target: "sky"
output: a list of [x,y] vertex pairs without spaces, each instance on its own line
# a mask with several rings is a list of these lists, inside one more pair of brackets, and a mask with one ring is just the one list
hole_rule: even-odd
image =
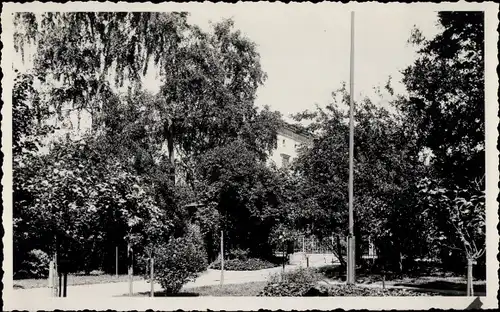
[[[223,18],[233,18],[236,28],[257,44],[257,49],[261,57],[261,64],[268,77],[265,83],[258,91],[256,104],[260,106],[269,105],[271,109],[280,111],[284,116],[313,108],[316,104],[323,106],[331,101],[331,92],[339,88],[342,82],[349,83],[350,41],[350,12],[346,10],[326,10],[322,7],[309,6],[307,10],[301,10],[296,7],[282,7],[278,9],[236,11],[224,13],[213,11],[194,12],[189,19],[194,23],[207,28],[210,20],[215,22]],[[412,64],[416,57],[415,48],[406,43],[415,24],[428,38],[433,36],[440,30],[436,27],[437,13],[430,10],[417,10],[408,5],[398,8],[356,11],[355,16],[354,93],[357,100],[361,95],[371,95],[375,86],[385,84],[389,76],[392,76],[392,82],[396,92],[404,93],[404,88],[399,81],[403,78],[399,71]]]

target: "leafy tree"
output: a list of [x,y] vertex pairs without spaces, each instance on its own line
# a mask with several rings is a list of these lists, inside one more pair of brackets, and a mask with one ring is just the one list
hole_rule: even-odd
[[196,154],[240,135],[244,124],[258,116],[265,119],[266,115],[257,115],[254,103],[256,89],[263,81],[265,76],[260,67],[259,57],[254,44],[238,31],[233,31],[233,22],[228,20],[214,25],[212,33],[205,33],[195,26],[187,24],[187,13],[47,13],[38,17],[28,13],[16,14],[17,28],[15,46],[21,51],[27,40],[37,41],[35,68],[49,89],[51,103],[60,113],[63,105],[70,105],[79,112],[84,109],[92,114],[93,127],[99,128],[99,113],[112,93],[108,75],[114,76],[116,85],[120,86],[127,82],[140,86],[141,75],[146,72],[151,61],[158,68],[162,84],[160,94],[146,101],[147,111],[155,116],[155,135],[165,141],[172,167],[171,178],[173,179],[174,149],[178,147],[181,156]]
[[197,171],[197,191],[200,195],[202,201],[217,211],[213,216],[220,219],[211,221],[226,232],[225,241],[229,250],[237,248],[242,249],[249,249],[250,256],[270,257],[272,250],[269,241],[269,234],[272,228],[279,220],[276,213],[279,203],[279,179],[275,171],[268,167],[264,161],[260,160],[258,155],[243,140],[237,140],[224,146],[217,147],[200,156]]
[[420,144],[430,149],[433,155],[432,164],[439,178],[445,180],[451,186],[455,185],[465,187],[472,181],[484,175],[484,38],[484,12],[439,12],[438,17],[443,31],[432,39],[424,39],[418,30],[413,33],[411,41],[419,47],[419,57],[414,64],[403,71],[403,81],[410,95],[409,99],[401,102],[400,108],[415,125]]
[[[415,218],[423,208],[418,205],[418,198],[413,195],[416,190],[416,182],[426,169],[418,156],[419,149],[405,119],[397,113],[391,113],[367,98],[356,104],[355,115],[354,185],[355,189],[354,209],[355,213],[355,229],[358,250],[356,254],[360,258],[368,240],[374,242],[378,246],[380,255],[386,258],[383,261],[402,270],[402,257],[412,258],[424,252],[420,243],[423,220]],[[344,264],[343,254],[341,246],[347,230],[348,178],[348,116],[341,106],[349,98],[344,86],[333,94],[334,102],[324,109],[318,108],[316,112],[305,112],[295,117],[299,120],[304,119],[313,120],[308,127],[310,131],[316,132],[317,136],[312,147],[302,151],[295,166],[297,173],[303,176],[307,182],[305,200],[315,204],[303,204],[302,218],[308,217],[301,223],[319,237],[329,237],[333,234],[337,236],[333,250]],[[397,255],[393,258],[388,259],[388,255]]]
[[94,262],[100,259],[95,256],[104,252],[109,243],[117,244],[125,239],[136,246],[152,240],[159,241],[174,227],[157,206],[151,194],[144,190],[144,184],[140,178],[117,162],[110,159],[103,158],[91,140],[74,143],[70,141],[55,145],[49,154],[38,156],[42,165],[37,168],[36,174],[29,175],[19,187],[30,195],[30,202],[21,202],[18,213],[22,216],[20,226],[16,227],[17,235],[22,237],[34,232],[46,237],[43,250],[54,252],[54,246],[60,255],[74,260],[75,269],[82,268],[88,271],[93,267],[101,267],[104,263]]
[[46,83],[52,104],[61,115],[63,107],[68,105],[79,112],[83,110],[89,111],[93,116],[100,111],[103,103],[111,91],[111,86],[107,78],[110,74],[117,85],[121,86],[128,81],[136,84],[140,82],[141,75],[145,72],[151,59],[157,64],[162,61],[160,55],[167,55],[165,48],[172,46],[181,39],[180,35],[186,27],[187,13],[92,12],[58,13],[47,12],[40,15],[29,13],[16,13],[14,20],[16,28],[14,39],[15,48],[24,55],[25,45],[32,44],[36,48],[34,67],[42,82]]
[[[69,180],[56,175],[47,180],[48,186],[34,176],[27,176],[18,184],[28,198],[41,199],[45,204],[54,200],[55,209],[68,216],[65,205],[74,201],[73,217],[80,218],[77,228],[68,228],[56,218],[57,226],[69,231],[68,238],[74,254],[79,250],[96,250],[105,242],[114,242],[125,235],[129,241],[151,243],[172,235],[181,237],[190,216],[182,207],[195,197],[185,184],[174,185],[174,169],[180,165],[186,179],[192,186],[196,181],[196,158],[208,151],[240,138],[257,158],[264,159],[266,152],[274,146],[279,115],[266,109],[259,111],[254,107],[255,91],[264,79],[255,45],[238,31],[234,31],[232,21],[224,21],[213,26],[212,32],[206,33],[187,23],[187,13],[44,13],[40,15],[29,13],[16,14],[15,48],[23,54],[27,45],[34,45],[34,79],[42,85],[37,92],[41,93],[44,105],[59,118],[66,118],[65,111],[77,111],[80,124],[80,113],[86,111],[90,113],[94,138],[84,136],[85,152],[79,150],[80,143],[66,141],[55,145],[48,155],[35,158],[41,165],[35,166],[35,160],[25,163],[29,167],[75,173]],[[162,83],[160,93],[152,95],[141,90],[141,79],[151,63],[155,65]],[[20,211],[35,212],[43,206],[21,201]],[[77,235],[96,232],[80,241],[93,245],[76,244]],[[129,86],[128,94],[117,94],[113,88]],[[50,198],[43,194],[44,189],[55,186]],[[80,165],[87,166],[93,170],[83,171],[77,169]],[[211,218],[205,218],[206,225],[212,229]],[[117,224],[119,234],[111,233],[111,229]],[[120,194],[110,193],[111,188],[121,190]],[[175,162],[174,150],[178,152]]]
[[[429,216],[433,221],[432,227],[436,237],[443,238],[439,242],[440,256],[445,266],[451,269],[463,270],[463,260],[475,254],[481,254],[480,247],[474,252],[467,248],[467,257],[460,257],[461,251],[457,254],[456,248],[463,251],[464,233],[468,232],[472,236],[464,240],[473,246],[482,246],[481,242],[483,229],[480,219],[484,214],[484,197],[480,196],[476,181],[480,181],[485,174],[484,91],[484,12],[440,12],[437,17],[443,31],[432,39],[425,39],[417,29],[412,35],[411,41],[419,47],[419,58],[403,72],[404,76],[403,82],[408,90],[411,97],[401,102],[400,108],[415,127],[421,147],[431,151],[430,165],[432,170],[428,180],[421,181],[429,189],[436,193],[432,198],[424,197],[421,203],[429,208]],[[473,222],[460,208],[473,211],[479,219]],[[467,227],[467,231],[463,230],[462,225]],[[475,198],[472,205],[471,196]]]

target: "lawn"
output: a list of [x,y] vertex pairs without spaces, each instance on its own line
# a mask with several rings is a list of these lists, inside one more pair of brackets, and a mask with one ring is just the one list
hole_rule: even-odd
[[[443,291],[443,295],[457,295],[461,296],[466,294],[466,277],[454,276],[441,272],[437,272],[434,274],[422,274],[422,276],[412,276],[396,277],[386,276],[384,284],[389,285],[415,288],[439,290]],[[327,280],[340,281],[345,279],[338,266],[332,265],[328,265],[318,268],[318,270]],[[383,277],[379,274],[370,274],[366,272],[359,272],[356,277],[358,284],[372,285],[375,284],[382,284]],[[486,281],[482,280],[474,280],[474,293],[478,295],[486,295]]]
[[[79,285],[96,284],[107,283],[120,282],[124,282],[128,281],[128,275],[114,275],[101,274],[97,275],[68,275],[67,282],[67,286]],[[24,289],[33,288],[39,288],[48,287],[48,279],[23,279],[19,280],[14,280],[13,283],[15,289],[18,288]],[[144,279],[140,276],[134,276],[133,279],[136,280],[141,280]]]
[[[257,296],[261,290],[262,291],[266,284],[266,282],[248,282],[250,283],[220,285],[206,286],[184,289],[179,293],[172,296],[181,297],[213,296],[217,297],[234,296]],[[163,297],[167,296],[163,291],[155,292],[155,297]],[[149,292],[146,292],[137,294],[137,296],[149,296]]]

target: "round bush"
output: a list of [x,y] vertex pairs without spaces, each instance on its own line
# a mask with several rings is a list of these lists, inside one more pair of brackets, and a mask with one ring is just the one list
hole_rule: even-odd
[[41,250],[36,249],[30,251],[27,255],[26,261],[25,259],[22,264],[22,268],[18,271],[17,278],[36,278],[36,279],[48,277],[49,271],[49,267],[50,259],[47,253]]
[[203,248],[203,243],[199,233],[195,231],[192,231],[183,237],[171,239],[166,245],[155,248],[155,266],[155,280],[160,284],[167,294],[174,294],[179,292],[184,284],[191,280],[193,280],[202,272],[206,270],[207,266],[206,253]]

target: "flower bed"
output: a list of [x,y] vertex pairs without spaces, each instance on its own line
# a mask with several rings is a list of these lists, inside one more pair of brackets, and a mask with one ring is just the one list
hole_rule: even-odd
[[[279,266],[279,265],[272,263],[268,261],[256,258],[250,258],[245,260],[237,259],[224,260],[224,270],[245,271],[249,271],[265,269],[271,268]],[[221,265],[219,259],[217,261],[211,264],[209,268],[219,270],[221,269]]]

